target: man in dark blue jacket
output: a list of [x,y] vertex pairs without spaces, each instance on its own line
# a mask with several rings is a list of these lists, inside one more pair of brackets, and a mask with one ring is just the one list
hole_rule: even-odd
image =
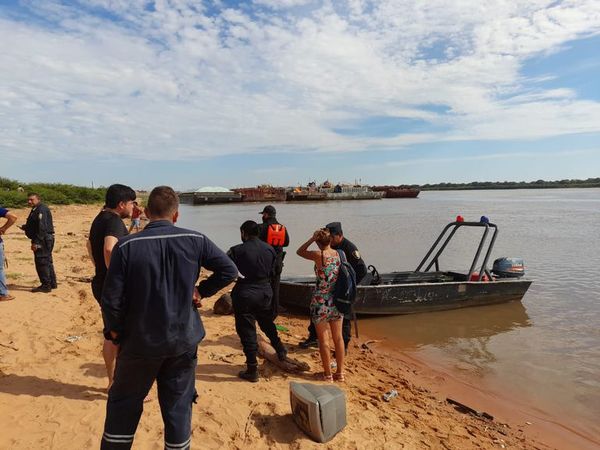
[[[153,383],[157,381],[158,395],[165,428],[165,449],[182,450],[189,449],[191,440],[191,420],[192,404],[196,399],[195,376],[197,347],[205,333],[196,305],[200,297],[210,296],[236,279],[237,269],[228,257],[203,234],[173,226],[178,217],[178,196],[169,186],[159,186],[152,191],[147,202],[146,215],[151,221],[142,232],[120,239],[114,247],[102,295],[102,307],[105,337],[120,345],[113,382],[109,392],[101,449],[127,449],[131,447],[143,407],[143,402]],[[214,273],[195,287],[202,266]]]
[[52,254],[55,242],[54,229],[52,215],[48,207],[41,202],[40,194],[34,193],[30,193],[28,196],[28,203],[32,208],[25,224],[21,227],[31,241],[31,248],[34,253],[34,258],[36,270],[41,284],[37,287],[32,289],[32,292],[38,292],[49,293],[53,289],[57,288],[57,281],[53,263],[53,259]]

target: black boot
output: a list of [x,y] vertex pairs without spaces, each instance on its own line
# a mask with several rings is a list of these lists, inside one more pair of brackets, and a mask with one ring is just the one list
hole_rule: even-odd
[[39,292],[44,293],[48,293],[52,290],[50,286],[45,285],[41,285],[37,287],[32,289],[31,292],[37,293]]
[[244,371],[240,371],[238,374],[239,377],[248,381],[253,382],[259,382],[258,364],[247,364],[247,369]]
[[280,362],[281,361],[285,361],[285,360],[287,356],[287,350],[283,344],[280,344],[276,349],[277,356]]
[[299,347],[303,349],[306,349],[312,347],[318,347],[318,341],[316,337],[310,336],[307,339],[299,343]]

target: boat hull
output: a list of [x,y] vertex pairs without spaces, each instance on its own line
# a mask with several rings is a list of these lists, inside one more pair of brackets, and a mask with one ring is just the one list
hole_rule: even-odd
[[197,205],[212,204],[217,204],[241,202],[242,198],[240,194],[234,193],[203,193],[193,192],[191,193],[180,193],[179,196],[180,203],[185,204]]
[[415,198],[419,196],[420,190],[415,188],[396,186],[372,186],[373,191],[382,192],[384,193],[385,198]]
[[327,194],[320,192],[310,192],[304,191],[298,192],[290,191],[286,193],[286,201],[322,201],[327,200]]
[[[356,301],[354,307],[357,314],[366,315],[399,315],[455,309],[467,307],[489,305],[521,300],[532,282],[520,279],[503,279],[487,282],[476,282],[459,281],[426,283],[384,284],[376,286],[358,286]],[[281,280],[280,289],[280,302],[287,306],[307,311],[315,284],[303,279]]]
[[286,201],[286,188],[264,187],[257,187],[255,188],[241,188],[233,189],[233,191],[240,194],[243,202],[281,202]]

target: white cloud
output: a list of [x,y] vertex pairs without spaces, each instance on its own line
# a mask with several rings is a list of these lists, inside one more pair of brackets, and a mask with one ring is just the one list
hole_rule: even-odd
[[[93,0],[78,9],[58,2],[31,3],[32,13],[26,15],[0,8],[0,65],[7,70],[0,71],[0,150],[3,156],[30,160],[37,158],[87,158],[91,155],[126,156],[147,159],[185,159],[235,153],[275,151],[357,151],[372,148],[394,149],[420,142],[462,139],[533,139],[571,133],[600,132],[600,103],[579,98],[571,86],[546,90],[537,87],[538,80],[522,78],[520,70],[527,58],[555,51],[572,40],[600,33],[600,4],[596,1],[468,1],[462,2],[402,0],[328,2],[301,0],[257,0],[253,4],[270,8],[272,13],[245,7],[219,9],[191,0],[134,1]],[[373,116],[402,117],[429,121],[437,131],[410,132],[393,137],[344,136],[331,131]],[[439,114],[420,105],[445,105],[452,114]],[[277,9],[294,8],[280,14]]]

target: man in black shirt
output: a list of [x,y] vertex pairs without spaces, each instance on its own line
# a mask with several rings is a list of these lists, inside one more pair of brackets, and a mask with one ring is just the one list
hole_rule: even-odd
[[[113,385],[109,390],[104,431],[101,444],[101,450],[123,450],[131,448],[143,408],[143,400],[156,380],[161,412],[164,424],[164,449],[183,450],[190,449],[192,405],[197,397],[195,388],[198,345],[206,334],[196,304],[192,299],[211,296],[235,280],[238,271],[232,261],[206,236],[196,231],[180,228],[174,225],[178,217],[178,196],[169,186],[160,186],[153,189],[148,199],[145,212],[150,222],[141,232],[119,239],[113,250],[102,295],[102,307],[105,337],[120,343]],[[202,266],[213,273],[196,286]]]
[[[95,275],[92,280],[91,285],[93,296],[100,303],[112,251],[119,238],[126,236],[128,232],[123,220],[131,215],[136,194],[134,190],[128,186],[115,183],[108,188],[105,197],[105,206],[92,223],[87,243],[88,253],[95,267]],[[109,388],[112,383],[116,356],[118,352],[118,346],[105,338],[102,351],[109,382]]]
[[57,284],[56,276],[53,264],[52,253],[55,241],[52,215],[48,207],[42,203],[39,194],[35,193],[28,194],[28,203],[32,208],[25,225],[21,227],[31,241],[31,248],[34,253],[35,266],[41,285],[33,289],[32,292],[42,292],[47,293],[56,288]]
[[[367,273],[367,267],[362,258],[356,246],[349,240],[344,237],[341,224],[340,222],[333,222],[326,225],[332,237],[331,246],[333,249],[345,251],[344,252],[348,261],[353,268],[356,274],[356,281],[358,285]],[[301,348],[316,347],[318,343],[316,331],[312,320],[308,328],[309,334],[308,338],[299,344]],[[342,327],[342,332],[346,351],[351,338],[351,320],[350,313],[344,316]]]
[[286,227],[278,222],[276,218],[276,210],[272,205],[268,205],[258,214],[262,214],[262,224],[259,225],[259,238],[273,247],[276,253],[276,259],[274,273],[271,281],[271,285],[273,293],[273,300],[272,304],[273,312],[273,320],[277,317],[279,310],[279,289],[281,273],[283,268],[283,262],[285,255],[283,248],[289,246],[289,235]]
[[243,243],[233,247],[229,250],[228,254],[235,264],[243,278],[239,278],[232,292],[232,297],[236,330],[240,338],[246,358],[247,370],[239,373],[239,377],[255,383],[259,380],[257,357],[258,348],[255,322],[257,321],[261,329],[268,337],[280,360],[286,359],[286,350],[278,336],[277,330],[273,320],[272,310],[273,292],[270,284],[276,262],[277,255],[273,247],[258,239],[259,229],[257,223],[250,220],[243,223],[240,229]]

